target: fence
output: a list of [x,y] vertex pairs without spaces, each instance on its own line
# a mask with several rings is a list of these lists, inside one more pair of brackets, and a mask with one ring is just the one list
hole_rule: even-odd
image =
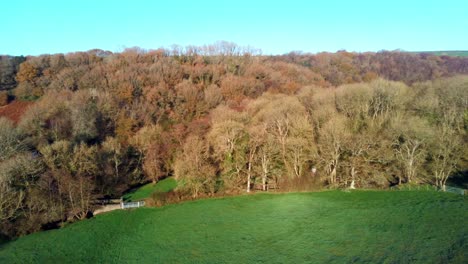
[[461,195],[468,195],[468,190],[466,189],[459,188],[450,186],[445,186],[445,188],[443,188],[435,186],[424,184],[426,185],[409,185],[395,186],[390,188],[390,190],[407,191],[411,191],[415,190],[420,191],[434,191],[449,192]]
[[460,188],[448,186],[445,186],[445,191],[442,187],[440,190],[441,191],[449,192],[462,195],[466,195],[468,194],[468,190]]
[[145,203],[144,201],[139,201],[135,202],[121,202],[121,209],[137,208],[142,207],[146,204]]
[[436,191],[439,189],[435,186],[434,186],[426,184],[421,185],[411,184],[406,184],[402,185],[399,185],[390,187],[390,190],[403,191]]

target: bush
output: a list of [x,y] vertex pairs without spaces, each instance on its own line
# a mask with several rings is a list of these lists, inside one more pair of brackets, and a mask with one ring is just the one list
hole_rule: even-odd
[[148,206],[153,206],[160,207],[165,205],[170,204],[176,203],[193,199],[191,193],[187,192],[177,191],[161,192],[157,191],[152,194],[150,199],[146,201]]
[[437,187],[429,184],[421,184],[411,183],[407,183],[395,187],[396,189],[404,191],[416,191],[414,190],[423,191],[437,191]]
[[279,180],[277,188],[279,188],[278,190],[283,192],[285,191],[289,192],[290,191],[310,191],[317,190],[321,188],[322,188],[323,184],[318,177],[313,176],[309,175],[304,175],[300,177],[290,178],[283,178]]

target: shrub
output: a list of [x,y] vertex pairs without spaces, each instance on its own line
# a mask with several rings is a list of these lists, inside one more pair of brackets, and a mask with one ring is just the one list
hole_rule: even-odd
[[176,191],[172,190],[174,191],[164,192],[155,192],[152,194],[150,199],[147,199],[147,205],[149,206],[153,206],[160,207],[168,204],[172,204],[193,199],[191,193],[189,192],[185,192],[180,190]]

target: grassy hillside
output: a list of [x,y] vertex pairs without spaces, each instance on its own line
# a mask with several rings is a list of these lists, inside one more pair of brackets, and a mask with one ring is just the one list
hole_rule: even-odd
[[160,181],[155,184],[151,183],[149,183],[135,190],[124,195],[123,198],[126,201],[134,201],[143,200],[150,197],[152,193],[159,192],[168,192],[176,188],[177,187],[177,183],[175,179],[173,178],[167,178],[165,179]]
[[420,52],[411,52],[414,53],[426,53],[438,56],[445,56],[462,57],[468,57],[468,51],[422,51]]
[[70,263],[228,263],[347,263],[351,262],[386,263],[466,263],[468,256],[468,203],[465,197],[447,193],[406,191],[365,191],[347,192],[331,191],[318,193],[262,194],[227,198],[202,200],[156,208],[143,208],[131,211],[116,211],[74,224],[62,229],[33,234],[4,245],[0,250],[0,263]]

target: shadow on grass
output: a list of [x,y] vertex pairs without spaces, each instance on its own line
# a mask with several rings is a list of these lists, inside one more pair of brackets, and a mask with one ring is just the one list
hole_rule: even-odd
[[9,242],[11,241],[13,240],[11,240],[6,236],[2,234],[0,234],[0,249]]

